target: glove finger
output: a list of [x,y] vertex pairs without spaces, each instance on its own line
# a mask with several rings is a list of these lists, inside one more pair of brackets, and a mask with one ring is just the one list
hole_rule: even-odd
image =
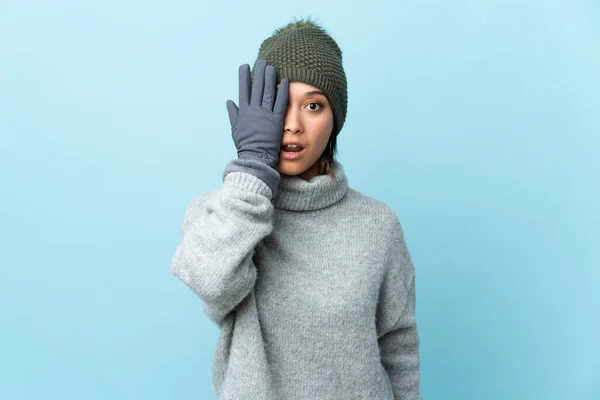
[[248,64],[244,64],[239,67],[239,101],[240,107],[243,107],[249,105],[251,80],[250,77],[250,68]]
[[254,80],[252,85],[251,94],[250,104],[257,105],[255,106],[260,107],[262,102],[264,83],[265,68],[267,64],[265,60],[258,60],[256,64],[254,75]]
[[231,100],[227,100],[226,105],[228,112],[230,123],[232,129],[237,125],[237,121],[239,113],[239,109],[236,104],[232,101]]
[[277,97],[274,108],[274,111],[276,114],[285,115],[287,109],[289,94],[289,79],[281,79],[279,87],[277,91]]
[[273,112],[273,106],[275,98],[276,82],[276,72],[275,67],[271,65],[267,65],[265,72],[265,78],[264,93],[262,101],[262,107],[266,110],[271,113]]

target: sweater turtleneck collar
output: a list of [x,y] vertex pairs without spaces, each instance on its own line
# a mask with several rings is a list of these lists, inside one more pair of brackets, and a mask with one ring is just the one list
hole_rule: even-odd
[[272,201],[275,207],[281,209],[295,211],[309,211],[321,209],[334,204],[340,201],[348,191],[348,181],[342,165],[339,161],[334,160],[334,165],[335,179],[332,180],[329,175],[318,175],[307,181],[295,175],[290,175],[280,174],[279,187],[275,196]]

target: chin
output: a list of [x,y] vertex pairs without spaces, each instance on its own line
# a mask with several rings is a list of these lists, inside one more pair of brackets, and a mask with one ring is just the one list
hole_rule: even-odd
[[293,163],[290,163],[290,162],[286,160],[282,160],[277,164],[276,169],[279,172],[286,175],[299,175],[305,172],[307,169],[306,167],[298,165],[289,165]]

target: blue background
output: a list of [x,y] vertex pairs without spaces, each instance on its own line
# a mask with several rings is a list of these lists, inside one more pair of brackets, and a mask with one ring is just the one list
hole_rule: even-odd
[[199,191],[220,186],[222,169],[236,156],[225,105],[227,98],[237,101],[238,65],[255,61],[261,41],[295,17],[312,17],[330,32],[343,50],[349,95],[348,117],[338,143],[338,155],[348,174],[350,186],[395,208],[417,269],[417,312],[421,338],[422,392],[423,399],[600,399],[600,259],[599,166],[600,132],[600,4],[596,1],[454,1],[282,2],[113,1],[7,1],[0,8],[0,399],[213,399],[210,366],[218,329],[203,314],[200,300],[170,273],[170,261],[177,245],[186,205]]

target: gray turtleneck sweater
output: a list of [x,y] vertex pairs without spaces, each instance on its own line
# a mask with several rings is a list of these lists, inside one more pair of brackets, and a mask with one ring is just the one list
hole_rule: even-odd
[[181,229],[182,239],[172,259],[171,271],[201,298],[206,316],[221,329],[212,361],[213,388],[218,400],[243,399],[261,400],[420,399],[419,340],[415,316],[415,269],[405,242],[401,225],[394,211],[383,202],[368,197],[349,187],[342,165],[335,160],[335,181],[327,175],[319,175],[308,181],[296,176],[285,175],[258,161],[235,159],[223,171],[223,188],[203,191],[189,203]]

